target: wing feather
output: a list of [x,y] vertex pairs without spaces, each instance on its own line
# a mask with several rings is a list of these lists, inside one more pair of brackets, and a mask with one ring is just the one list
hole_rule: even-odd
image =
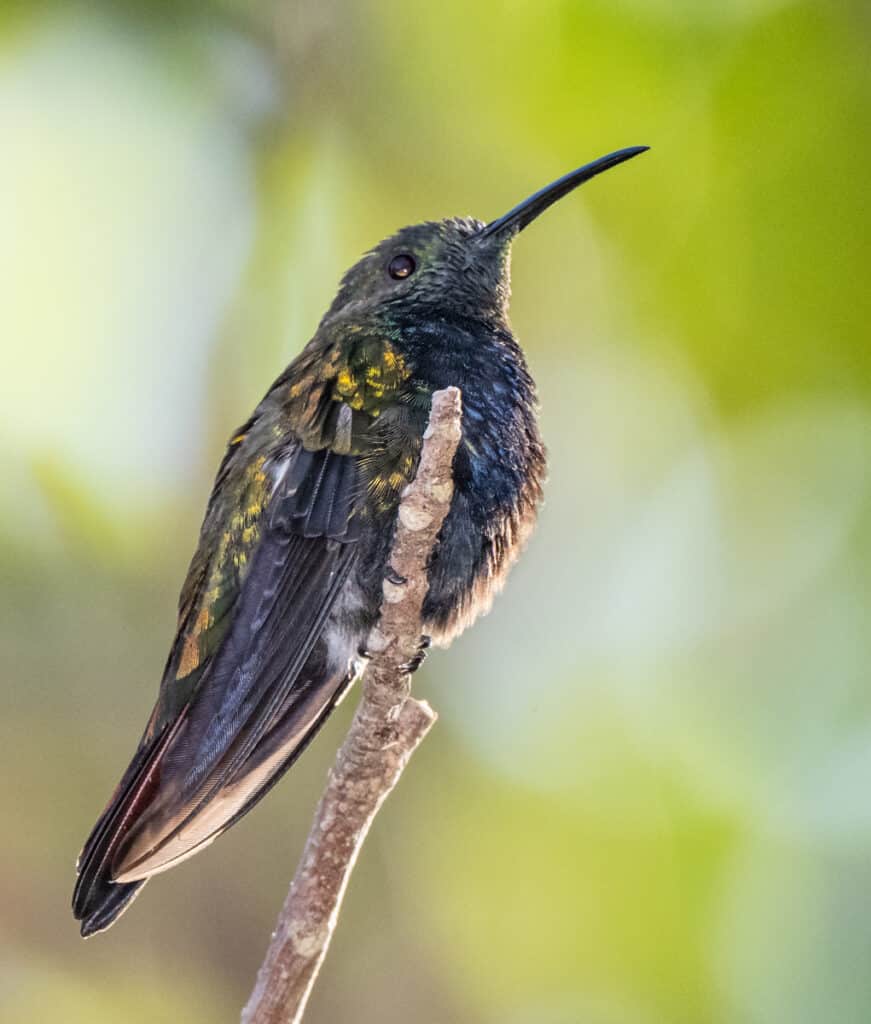
[[[324,672],[317,678],[300,677],[355,560],[358,531],[355,509],[358,494],[356,457],[324,449],[310,452],[297,443],[284,454],[285,464],[247,466],[241,455],[231,451],[222,465],[203,531],[223,537],[223,548],[207,557],[199,550],[191,565],[180,603],[179,634],[168,659],[157,707],[135,758],[83,850],[73,909],[89,932],[114,919],[113,907],[124,909],[114,890],[140,881],[209,841],[244,812],[273,777],[255,773],[261,760],[257,746],[271,735],[279,735],[273,744],[285,762],[308,741],[333,704],[347,673]],[[279,725],[291,722],[292,743],[275,732]],[[239,794],[239,799],[221,800],[222,790]],[[245,781],[249,774],[258,784],[254,788]]]
[[[128,878],[146,863],[154,865],[161,851],[225,788],[238,782],[240,770],[279,716],[292,706],[294,688],[355,559],[355,543],[313,533],[312,514],[322,501],[332,513],[338,496],[344,502],[341,531],[345,535],[353,512],[353,488],[346,485],[346,475],[355,471],[352,457],[300,449],[292,456],[294,463],[283,475],[266,517],[266,525],[236,603],[232,624],[201,678],[183,734],[167,753],[160,793],[136,827],[132,828],[113,862],[113,872]],[[328,690],[337,684],[325,680]]]

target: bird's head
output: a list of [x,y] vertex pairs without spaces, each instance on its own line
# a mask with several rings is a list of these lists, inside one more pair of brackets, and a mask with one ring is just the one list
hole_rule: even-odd
[[510,294],[510,256],[513,238],[551,205],[594,176],[647,150],[640,146],[617,151],[573,171],[540,190],[488,225],[473,218],[452,218],[404,227],[366,253],[346,274],[325,320],[348,316],[352,321],[382,311],[395,320],[425,316],[457,316],[489,322],[506,321]]

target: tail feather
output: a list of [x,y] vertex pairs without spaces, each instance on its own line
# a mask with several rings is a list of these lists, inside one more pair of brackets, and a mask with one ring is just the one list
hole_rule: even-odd
[[80,932],[82,937],[87,938],[110,927],[132,901],[146,881],[122,884],[111,882],[100,876],[90,888],[87,904],[82,916],[76,915],[81,921]]
[[87,937],[110,926],[127,907],[144,884],[145,880],[122,884],[114,882],[112,870],[113,857],[133,823],[149,801],[159,783],[161,757],[184,719],[181,715],[175,723],[152,741],[144,740],[85,844],[77,864],[77,879],[73,895],[72,907],[75,918],[81,922],[81,935]]
[[[246,814],[269,792],[310,743],[355,678],[353,669],[342,677],[330,679],[327,700],[317,700],[323,686],[311,686],[310,701],[292,701],[239,770],[237,779],[241,789],[236,799],[231,798],[217,815],[211,827],[204,827],[210,815],[201,811],[196,816],[202,823],[202,834],[196,839],[191,829],[177,855],[148,865],[139,878],[125,875],[126,845],[146,813],[153,810],[161,782],[161,767],[171,772],[172,744],[185,714],[153,742],[142,744],[86,843],[79,860],[77,881],[73,898],[73,913],[81,923],[81,935],[86,937],[108,928],[124,911],[147,880],[146,876],[164,870],[202,848]],[[157,855],[162,844],[158,844],[152,852]]]

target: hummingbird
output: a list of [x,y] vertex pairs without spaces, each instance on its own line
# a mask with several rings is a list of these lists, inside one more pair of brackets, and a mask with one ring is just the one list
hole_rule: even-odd
[[510,259],[513,238],[549,207],[587,180],[647,150],[640,145],[608,154],[557,179],[490,223],[460,216],[405,227],[376,245],[348,270],[312,339],[271,386],[248,420],[232,434],[213,484],[198,542],[180,594],[177,628],[155,704],[135,753],[79,856],[72,908],[85,938],[112,925],[148,879],[199,852],[241,818],[273,787],[304,750],[366,663],[365,641],[379,613],[400,497],[415,475],[433,392],[452,385],[462,390],[462,438],[453,463],[454,494],[429,564],[422,641],[446,645],[489,608],[534,527],[547,461],[538,425],[536,388],[509,321]]

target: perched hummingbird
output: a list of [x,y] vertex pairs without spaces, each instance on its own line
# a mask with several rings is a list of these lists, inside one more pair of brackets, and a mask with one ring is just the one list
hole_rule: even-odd
[[447,644],[489,607],[535,523],[546,462],[537,422],[535,387],[509,323],[510,255],[513,238],[549,206],[592,177],[646,150],[635,146],[608,155],[560,178],[489,224],[463,217],[405,227],[376,246],[348,271],[311,341],[275,382],[246,423],[233,434],[217,474],[195,552],[180,597],[177,633],[166,663],[157,700],[138,749],[81,852],[72,907],[84,937],[108,928],[149,878],[196,853],[248,812],[295,761],[365,665],[365,640],[378,615],[400,495],[415,473],[433,392],[453,384],[462,390],[462,439],[453,464],[455,494],[430,564],[423,630],[436,643]]

